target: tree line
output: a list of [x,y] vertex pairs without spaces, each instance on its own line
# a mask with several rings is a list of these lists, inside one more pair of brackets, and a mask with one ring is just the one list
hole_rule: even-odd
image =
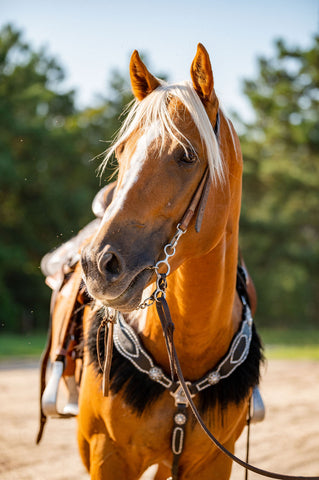
[[[115,71],[108,89],[95,106],[79,109],[75,101],[75,91],[61,89],[65,74],[58,62],[43,49],[37,51],[24,41],[22,32],[8,24],[0,32],[0,306],[0,331],[22,331],[47,329],[50,292],[40,270],[40,260],[45,253],[68,239],[92,219],[91,202],[96,192],[103,185],[96,175],[99,157],[120,126],[122,111],[132,98],[127,76]],[[244,81],[244,91],[254,111],[254,120],[246,125],[236,114],[236,121],[242,131],[241,142],[244,159],[243,198],[240,242],[248,266],[255,281],[259,298],[258,323],[262,325],[316,325],[319,305],[318,233],[319,123],[318,113],[319,91],[319,37],[315,37],[310,49],[290,48],[281,40],[276,43],[272,58],[260,58],[257,78]],[[108,182],[110,171],[105,173],[103,182]]]

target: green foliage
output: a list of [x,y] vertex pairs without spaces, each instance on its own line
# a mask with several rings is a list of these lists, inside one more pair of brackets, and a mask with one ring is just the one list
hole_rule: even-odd
[[275,55],[272,59],[259,58],[259,74],[256,80],[245,81],[245,91],[255,112],[255,121],[246,127],[246,132],[241,139],[244,161],[243,202],[241,222],[241,242],[247,262],[254,277],[259,295],[259,305],[258,316],[262,324],[288,325],[295,324],[318,324],[319,296],[319,208],[318,195],[319,173],[319,37],[315,37],[311,49],[303,51],[297,48],[288,48],[282,40],[277,42]]
[[[314,329],[296,329],[289,327],[283,329],[267,328],[258,329],[264,344],[266,359],[319,360],[319,351],[318,347],[319,341],[319,331]],[[0,364],[4,361],[11,361],[14,359],[18,361],[29,359],[38,360],[46,342],[46,335],[32,332],[24,335],[9,333],[3,333],[0,337]]]
[[10,360],[17,359],[33,359],[38,361],[46,343],[46,336],[44,333],[40,334],[32,333],[24,335],[19,335],[12,333],[3,333],[0,337],[0,362]]
[[309,360],[319,360],[319,329],[312,329],[302,328],[295,329],[288,325],[286,328],[279,329],[275,328],[267,328],[269,327],[258,329],[265,346],[265,355],[267,359],[278,359]]
[[107,145],[100,140],[110,140],[119,123],[118,116],[129,96],[121,91],[126,87],[119,74],[114,75],[112,100],[101,99],[97,107],[78,111],[74,105],[74,91],[63,92],[60,85],[64,77],[63,69],[44,51],[35,52],[23,41],[21,33],[8,25],[0,33],[0,215],[1,221],[0,252],[0,327],[10,330],[24,330],[47,327],[50,290],[45,286],[43,276],[39,269],[40,259],[50,249],[68,239],[91,219],[91,202],[100,185],[95,172],[98,163],[92,164],[91,160],[104,151]]

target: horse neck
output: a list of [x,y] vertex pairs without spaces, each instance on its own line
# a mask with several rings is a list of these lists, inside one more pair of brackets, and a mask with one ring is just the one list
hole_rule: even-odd
[[[234,310],[234,305],[237,259],[237,236],[233,232],[231,240],[225,235],[219,244],[209,253],[193,260],[189,260],[168,277],[167,300],[175,327],[174,339],[177,351],[185,377],[191,380],[196,379],[203,375],[217,363],[226,353],[240,321],[240,309]],[[168,371],[168,359],[164,343],[162,330],[155,307],[153,306],[140,315],[144,316],[140,333],[143,343],[155,360],[159,364]]]

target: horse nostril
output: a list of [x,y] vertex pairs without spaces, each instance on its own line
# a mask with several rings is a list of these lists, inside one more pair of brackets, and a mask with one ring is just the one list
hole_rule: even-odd
[[118,277],[121,271],[120,263],[116,255],[112,253],[105,253],[100,259],[98,263],[98,267],[101,274],[105,275],[106,274],[113,277]]

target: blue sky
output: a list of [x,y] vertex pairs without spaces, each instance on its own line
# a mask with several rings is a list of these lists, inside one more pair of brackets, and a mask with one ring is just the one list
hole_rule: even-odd
[[46,45],[50,53],[57,57],[67,72],[66,86],[76,88],[78,92],[77,101],[82,106],[92,103],[97,93],[106,93],[107,83],[114,67],[127,74],[130,55],[135,48],[147,54],[148,64],[153,73],[166,72],[171,80],[189,79],[189,70],[198,42],[202,42],[210,53],[215,79],[216,90],[227,110],[235,109],[245,116],[249,116],[249,108],[241,92],[242,79],[252,77],[256,72],[256,59],[258,55],[272,55],[274,38],[283,37],[292,45],[309,46],[313,34],[318,33],[319,21],[319,0],[270,0],[266,1],[250,0],[163,0],[159,2],[150,0],[89,0],[51,0],[0,0],[0,27],[10,21],[24,31],[26,40],[36,47]]

